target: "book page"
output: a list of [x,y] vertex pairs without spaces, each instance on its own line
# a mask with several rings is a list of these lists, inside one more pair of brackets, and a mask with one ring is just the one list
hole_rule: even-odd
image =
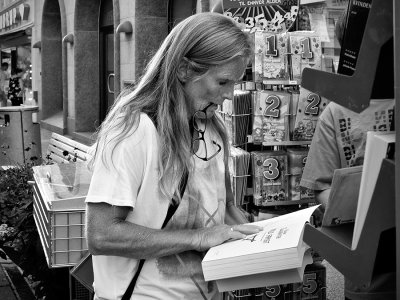
[[249,235],[242,239],[229,242],[213,247],[209,250],[203,260],[203,262],[212,261],[235,257],[243,256],[260,253],[265,253],[271,251],[293,248],[297,248],[302,239],[302,235],[305,223],[308,222],[312,214],[319,205],[311,207],[266,220],[250,223],[248,225],[255,225],[263,227],[264,230],[256,234]]
[[305,268],[307,264],[311,264],[313,261],[311,256],[310,251],[307,251],[304,256],[303,262],[301,267],[292,269],[282,270],[258,274],[248,275],[229,278],[216,280],[217,286],[219,292],[229,291],[241,289],[255,288],[263,286],[271,286],[298,282],[302,282]]
[[356,250],[361,233],[370,204],[380,170],[382,161],[386,156],[389,143],[395,143],[395,132],[379,132],[369,131],[367,134],[366,148],[365,152],[364,163],[360,186],[360,191],[358,200],[352,244],[352,250]]

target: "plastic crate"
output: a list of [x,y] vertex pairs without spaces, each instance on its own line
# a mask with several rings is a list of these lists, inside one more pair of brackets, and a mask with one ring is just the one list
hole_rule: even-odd
[[34,201],[33,206],[34,218],[39,234],[46,258],[49,267],[57,267],[74,266],[88,251],[85,235],[85,199],[90,181],[91,175],[84,163],[71,163],[69,164],[58,164],[34,167]]

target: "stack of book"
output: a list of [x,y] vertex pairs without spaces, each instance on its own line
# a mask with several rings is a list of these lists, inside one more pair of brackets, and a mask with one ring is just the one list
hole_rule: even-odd
[[238,206],[244,204],[244,201],[247,190],[247,180],[249,176],[250,153],[240,148],[232,147],[230,149],[230,155],[228,161],[231,182],[232,186],[232,190],[234,197],[235,205]]
[[225,124],[227,128],[228,136],[230,143],[234,146],[239,146],[247,144],[247,136],[249,124],[250,124],[251,116],[252,96],[250,91],[235,90],[233,100],[227,100],[223,102],[222,109],[222,114]]

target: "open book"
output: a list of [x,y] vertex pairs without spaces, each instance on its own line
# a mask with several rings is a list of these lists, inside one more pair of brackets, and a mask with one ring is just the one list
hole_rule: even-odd
[[253,235],[249,235],[242,239],[228,242],[211,248],[205,256],[202,262],[203,273],[206,281],[217,280],[217,284],[220,292],[227,290],[237,289],[241,281],[240,288],[250,288],[254,287],[281,284],[292,282],[301,282],[303,275],[305,265],[313,262],[307,250],[310,247],[303,242],[303,233],[305,223],[309,221],[312,214],[319,205],[311,207],[270,219],[256,222],[250,224],[263,227],[263,231]]
[[356,249],[358,244],[362,229],[364,225],[366,217],[379,174],[381,168],[382,160],[387,157],[388,152],[395,143],[395,132],[368,131],[367,134],[366,147],[364,159],[364,164],[360,186],[360,191],[358,199],[355,222],[352,243],[352,250]]
[[363,166],[357,166],[345,168],[337,169],[334,171],[330,194],[329,195],[329,199],[327,204],[322,222],[322,226],[330,226],[339,225],[345,223],[354,222],[356,214],[362,170]]

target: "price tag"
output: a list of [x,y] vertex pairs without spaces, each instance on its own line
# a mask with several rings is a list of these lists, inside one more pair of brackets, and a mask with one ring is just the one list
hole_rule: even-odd
[[258,29],[275,33],[280,33],[288,31],[293,25],[298,14],[299,6],[299,0],[223,0],[223,10],[224,14],[232,18],[244,28],[253,31]]

